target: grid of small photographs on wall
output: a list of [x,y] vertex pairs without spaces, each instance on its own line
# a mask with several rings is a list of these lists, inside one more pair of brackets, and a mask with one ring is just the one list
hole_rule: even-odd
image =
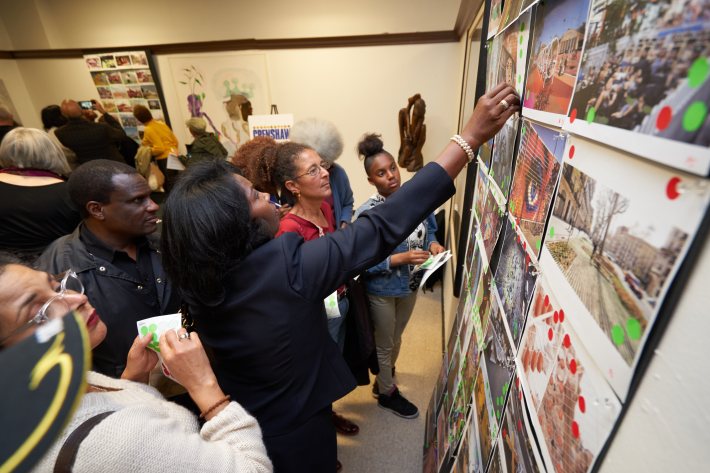
[[134,105],[142,105],[148,108],[155,119],[165,120],[164,107],[161,102],[156,81],[145,51],[123,51],[118,52],[84,55],[84,61],[91,74],[92,80],[97,90],[99,98],[104,109],[120,122],[128,136],[139,142],[140,140],[138,128],[140,124],[132,114]]
[[494,138],[479,149],[472,198],[461,293],[439,378],[427,412],[424,472],[587,472],[596,466],[623,409],[648,336],[661,311],[664,299],[708,210],[710,201],[708,92],[710,88],[710,5],[708,0],[597,2],[592,0],[492,1],[488,33],[486,91],[505,80],[521,93],[522,116],[511,118]]

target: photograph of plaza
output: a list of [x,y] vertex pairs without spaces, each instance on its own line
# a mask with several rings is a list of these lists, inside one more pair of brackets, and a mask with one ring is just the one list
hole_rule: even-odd
[[589,0],[551,0],[538,4],[533,31],[533,43],[525,90],[523,107],[556,114],[567,114],[574,88],[583,46],[587,15],[589,8]]
[[641,339],[658,308],[658,299],[669,275],[688,238],[688,234],[672,225],[664,225],[662,220],[648,221],[650,216],[633,212],[633,202],[570,165],[564,165],[558,193],[549,225],[550,232],[545,244],[565,278],[598,325],[627,363],[631,365],[638,350]]

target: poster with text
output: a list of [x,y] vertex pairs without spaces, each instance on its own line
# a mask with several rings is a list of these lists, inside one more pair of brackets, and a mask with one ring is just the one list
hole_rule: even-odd
[[[576,314],[570,319],[576,331],[583,334],[587,348],[619,396],[624,399],[641,350],[667,291],[708,206],[710,190],[702,179],[655,165],[645,160],[632,158],[582,138],[570,136],[539,267],[553,287],[562,309],[568,314]],[[633,185],[628,179],[633,176]]]
[[570,119],[564,126],[576,133],[679,169],[705,176],[710,172],[710,120],[707,113],[710,99],[710,0],[660,0],[652,2],[604,2],[595,7],[591,13],[585,48],[580,67],[579,78],[570,109]]
[[523,115],[556,126],[561,126],[568,111],[574,88],[582,52],[590,0],[548,0],[537,5],[534,23],[531,56],[528,67],[527,79],[523,101]]
[[566,136],[557,131],[523,119],[521,130],[520,145],[508,205],[510,213],[517,223],[534,255],[538,256],[541,249],[543,234],[554,192],[559,176],[566,140]]

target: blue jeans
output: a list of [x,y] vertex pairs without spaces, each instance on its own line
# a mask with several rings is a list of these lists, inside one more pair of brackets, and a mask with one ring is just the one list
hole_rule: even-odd
[[331,337],[336,342],[342,354],[344,348],[345,332],[345,326],[344,321],[349,308],[349,301],[347,297],[343,297],[338,300],[338,305],[341,316],[336,318],[328,319],[328,331]]

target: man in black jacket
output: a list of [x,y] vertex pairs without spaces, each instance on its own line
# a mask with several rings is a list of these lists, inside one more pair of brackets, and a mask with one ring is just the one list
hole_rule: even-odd
[[85,293],[108,327],[108,334],[104,342],[94,349],[93,360],[94,370],[113,377],[120,377],[124,369],[129,349],[137,334],[136,322],[145,318],[176,312],[179,308],[179,297],[166,278],[157,248],[157,238],[151,238],[157,227],[157,204],[150,199],[151,191],[145,179],[133,168],[125,164],[107,160],[93,160],[75,169],[68,181],[70,196],[82,215],[83,221],[72,234],[55,240],[38,259],[36,267],[55,274],[71,269],[77,273],[85,288]]
[[81,108],[78,103],[72,100],[64,100],[61,105],[62,114],[68,119],[68,123],[56,129],[55,134],[61,144],[73,151],[77,157],[77,161],[79,165],[95,159],[108,159],[124,163],[125,161],[119,150],[119,145],[125,134],[119,122],[105,111],[97,101],[94,105],[97,110],[103,114],[104,123],[91,122],[84,118]]

